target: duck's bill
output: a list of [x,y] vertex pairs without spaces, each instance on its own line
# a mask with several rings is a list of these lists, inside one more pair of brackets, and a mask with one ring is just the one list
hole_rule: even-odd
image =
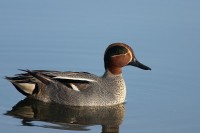
[[151,70],[151,68],[141,63],[140,63],[136,58],[132,60],[128,65],[130,65],[140,68],[144,70]]

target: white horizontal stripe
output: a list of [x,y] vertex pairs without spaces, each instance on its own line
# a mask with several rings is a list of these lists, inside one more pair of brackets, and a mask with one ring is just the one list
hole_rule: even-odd
[[66,77],[58,76],[53,78],[58,79],[64,79],[68,80],[66,79],[71,80],[75,80],[84,81],[93,82],[97,82],[95,80],[84,78],[70,77]]

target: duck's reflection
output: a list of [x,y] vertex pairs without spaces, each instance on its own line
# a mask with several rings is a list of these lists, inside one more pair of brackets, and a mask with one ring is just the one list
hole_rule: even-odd
[[[14,116],[14,117],[22,119],[22,124],[25,126],[38,126],[46,128],[52,128],[66,130],[77,130],[82,131],[89,130],[88,126],[95,125],[102,125],[102,131],[103,133],[110,132],[119,132],[119,125],[122,123],[125,112],[125,105],[123,104],[113,106],[103,107],[77,107],[54,104],[45,103],[31,99],[26,98],[15,105],[12,109],[12,110],[7,112],[6,115]],[[40,122],[44,122],[46,123],[38,124],[40,120]]]

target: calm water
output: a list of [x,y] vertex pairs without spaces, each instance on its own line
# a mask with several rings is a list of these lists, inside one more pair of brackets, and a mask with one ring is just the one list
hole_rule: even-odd
[[[199,59],[200,55],[200,24],[200,2],[196,0],[190,1],[184,0],[158,1],[160,0],[144,1],[103,1],[99,2],[95,1],[82,1],[76,2],[44,0],[45,1],[28,1],[24,0],[16,1],[8,1],[0,0],[0,63],[0,86],[0,129],[7,133],[16,132],[38,132],[36,133],[46,132],[50,133],[57,132],[104,132],[109,131],[127,133],[127,132],[148,133],[199,133],[200,131],[200,69],[200,63]],[[14,87],[2,77],[10,76],[20,72],[16,69],[41,69],[71,71],[87,71],[98,75],[102,75],[104,70],[103,65],[103,55],[106,47],[112,42],[123,42],[132,46],[138,59],[143,63],[151,67],[152,71],[145,71],[130,67],[124,68],[123,73],[127,86],[127,100],[126,104],[107,108],[72,108],[65,106],[53,105],[27,100],[23,100],[25,97],[16,91]]]

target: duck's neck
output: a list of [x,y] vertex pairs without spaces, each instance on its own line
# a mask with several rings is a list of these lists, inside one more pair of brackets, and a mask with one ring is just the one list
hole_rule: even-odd
[[118,73],[114,72],[113,74],[113,71],[108,70],[110,69],[106,69],[104,74],[103,77],[109,77],[122,76],[122,72]]

